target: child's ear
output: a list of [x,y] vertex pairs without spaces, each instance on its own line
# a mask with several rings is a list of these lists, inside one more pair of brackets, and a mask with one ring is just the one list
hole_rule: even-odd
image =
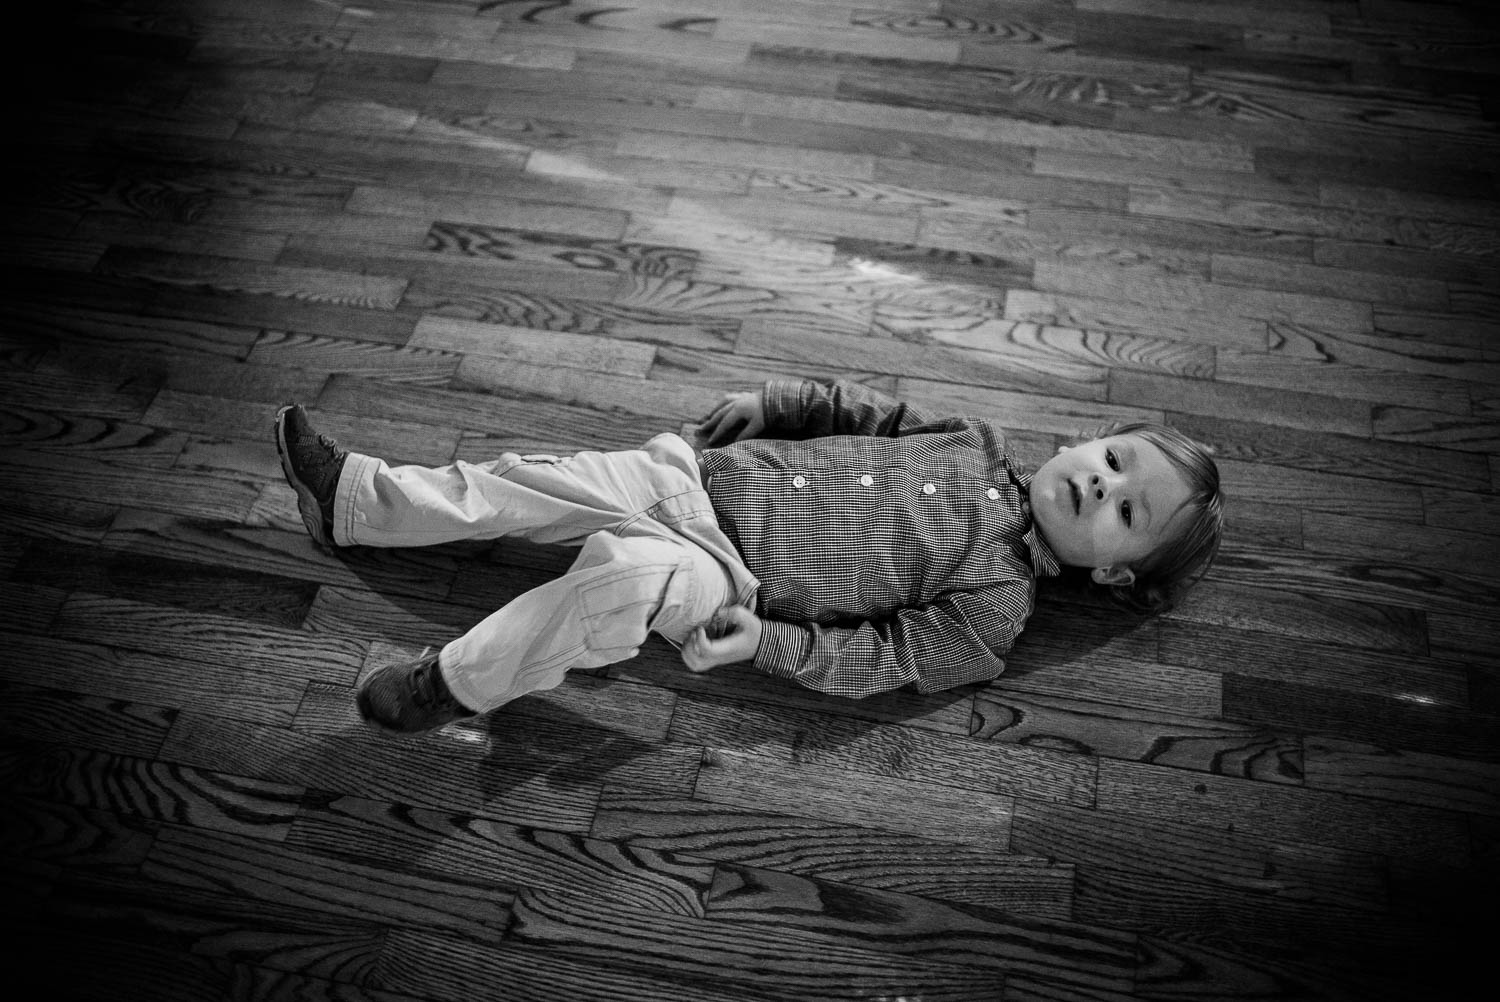
[[1105,585],[1131,585],[1135,579],[1135,575],[1132,569],[1123,565],[1111,565],[1113,566],[1094,568],[1091,572],[1091,578],[1096,584]]

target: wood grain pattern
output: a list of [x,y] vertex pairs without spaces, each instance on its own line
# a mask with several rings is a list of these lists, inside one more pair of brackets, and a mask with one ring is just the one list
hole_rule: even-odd
[[[1433,0],[362,0],[91,0],[38,11],[0,72],[26,107],[8,120],[0,286],[0,892],[15,980],[66,998],[455,1000],[485,997],[591,1002],[1396,1000],[1469,998],[1500,877],[1500,640],[1491,570],[1500,551],[1500,202],[1496,24],[1481,5]],[[847,378],[935,411],[993,419],[1028,467],[1112,421],[1164,421],[1213,448],[1229,502],[1220,558],[1178,609],[1150,620],[1119,613],[1082,588],[1049,581],[1000,678],[948,692],[833,698],[739,664],[695,675],[667,641],[441,731],[397,738],[367,727],[352,700],[361,677],[451,640],[498,606],[566,570],[577,551],[503,538],[410,549],[321,549],[308,538],[270,433],[277,407],[298,400],[342,446],[402,466],[634,447],[658,432],[686,432],[724,396],[774,378]]]

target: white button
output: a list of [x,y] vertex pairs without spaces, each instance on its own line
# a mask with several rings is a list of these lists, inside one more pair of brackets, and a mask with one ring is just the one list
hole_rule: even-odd
[[859,477],[860,486],[869,487],[873,485],[874,481],[871,475],[866,474]]
[[998,500],[1000,496],[998,489],[992,487],[986,491],[987,497],[991,500]]
[[792,481],[793,486],[800,489],[806,486],[808,481],[806,477],[801,475],[795,475]]
[[923,493],[929,495],[935,493],[936,489],[935,485],[931,482],[924,484],[922,489]]

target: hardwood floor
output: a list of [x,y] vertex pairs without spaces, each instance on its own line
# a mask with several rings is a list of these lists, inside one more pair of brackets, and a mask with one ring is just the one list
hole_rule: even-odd
[[[636,1001],[1459,999],[1464,975],[1487,970],[1500,874],[1500,266],[1500,29],[1490,4],[1385,0],[125,0],[80,3],[12,39],[0,330],[0,449],[5,935],[12,984],[45,977],[47,998]],[[351,449],[431,465],[498,453],[630,447],[773,375],[853,378],[912,401],[1003,422],[1031,462],[1109,419],[1160,418],[1215,446],[1232,503],[1219,565],[1179,611],[1141,622],[1064,592],[1047,597],[997,682],[941,694],[829,699],[742,667],[691,676],[665,643],[480,719],[417,738],[382,737],[359,724],[351,694],[363,671],[443,642],[570,563],[570,553],[509,541],[396,551],[322,553],[303,532],[269,432],[276,405],[296,398]]]

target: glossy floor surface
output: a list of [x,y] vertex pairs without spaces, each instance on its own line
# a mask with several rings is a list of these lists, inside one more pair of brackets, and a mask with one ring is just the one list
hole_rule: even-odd
[[[1495,568],[1500,561],[1500,302],[1496,22],[1490,5],[1392,0],[366,0],[129,0],[77,3],[11,39],[0,338],[0,727],[6,946],[60,998],[438,1000],[980,1000],[1452,999],[1458,974],[1486,961],[1500,870],[1500,685]],[[416,464],[635,445],[772,376],[851,379],[937,410],[1000,421],[1030,463],[1109,420],[1161,419],[1214,446],[1231,503],[1219,564],[1178,611],[1143,621],[1050,589],[999,681],[927,697],[907,690],[859,702],[826,697],[740,666],[692,676],[665,643],[480,719],[416,738],[385,738],[359,722],[351,694],[365,671],[445,641],[569,564],[571,553],[509,540],[394,551],[321,552],[303,532],[269,432],[277,405],[295,398],[349,448]]]

